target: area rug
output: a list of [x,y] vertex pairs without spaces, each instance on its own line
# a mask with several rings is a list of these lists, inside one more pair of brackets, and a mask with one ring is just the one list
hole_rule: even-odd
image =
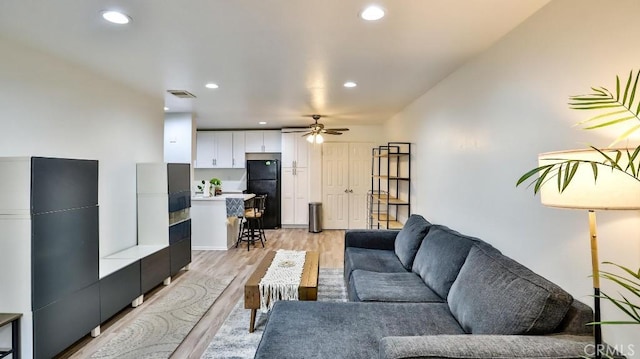
[[162,290],[169,292],[163,297],[145,307],[135,309],[142,311],[133,322],[126,327],[119,330],[118,334],[90,357],[92,358],[106,359],[116,358],[120,359],[163,358],[169,358],[174,351],[229,284],[233,280],[234,276],[213,277],[192,269],[180,279]]
[[[209,346],[203,354],[201,359],[228,358],[238,359],[245,358],[253,358],[263,333],[268,314],[264,314],[259,311],[256,317],[255,331],[249,334],[248,329],[250,317],[250,310],[245,309],[242,299],[235,307],[225,321]],[[343,280],[343,269],[327,269],[321,268],[319,273],[318,296],[318,301],[346,301],[346,293]]]

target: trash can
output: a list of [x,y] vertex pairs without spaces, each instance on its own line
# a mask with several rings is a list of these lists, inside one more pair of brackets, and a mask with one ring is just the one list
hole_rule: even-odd
[[309,232],[316,233],[322,232],[322,202],[310,202],[309,205]]

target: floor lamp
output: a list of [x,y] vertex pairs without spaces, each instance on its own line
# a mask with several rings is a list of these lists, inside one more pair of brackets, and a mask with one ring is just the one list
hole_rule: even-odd
[[[563,191],[559,192],[557,182],[554,178],[543,185],[540,190],[542,204],[553,207],[588,210],[591,250],[592,269],[594,296],[594,322],[601,322],[598,247],[595,210],[635,210],[640,209],[640,181],[624,173],[599,164],[597,180],[594,180],[594,175],[591,165],[583,163],[575,173],[569,186]],[[605,158],[598,152],[594,150],[573,150],[567,151],[544,153],[538,156],[540,166],[563,162],[568,160],[604,162]],[[596,358],[601,359],[602,337],[600,324],[594,324],[594,331]],[[622,149],[623,156],[619,163],[623,170],[628,163],[625,163],[626,149]],[[616,158],[616,149],[603,151],[612,158]]]

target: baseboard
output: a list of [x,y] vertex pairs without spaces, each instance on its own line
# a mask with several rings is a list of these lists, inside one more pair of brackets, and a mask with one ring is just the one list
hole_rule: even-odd
[[225,251],[229,248],[224,247],[210,246],[192,246],[192,250],[223,250]]

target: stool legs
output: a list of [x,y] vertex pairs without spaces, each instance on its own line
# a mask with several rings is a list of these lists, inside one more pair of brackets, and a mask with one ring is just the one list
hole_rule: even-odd
[[261,218],[246,218],[240,225],[238,239],[235,246],[237,249],[242,241],[247,241],[247,250],[250,250],[250,246],[258,240],[259,238],[263,248],[264,248],[264,239],[266,238],[264,234],[264,230],[262,226]]

